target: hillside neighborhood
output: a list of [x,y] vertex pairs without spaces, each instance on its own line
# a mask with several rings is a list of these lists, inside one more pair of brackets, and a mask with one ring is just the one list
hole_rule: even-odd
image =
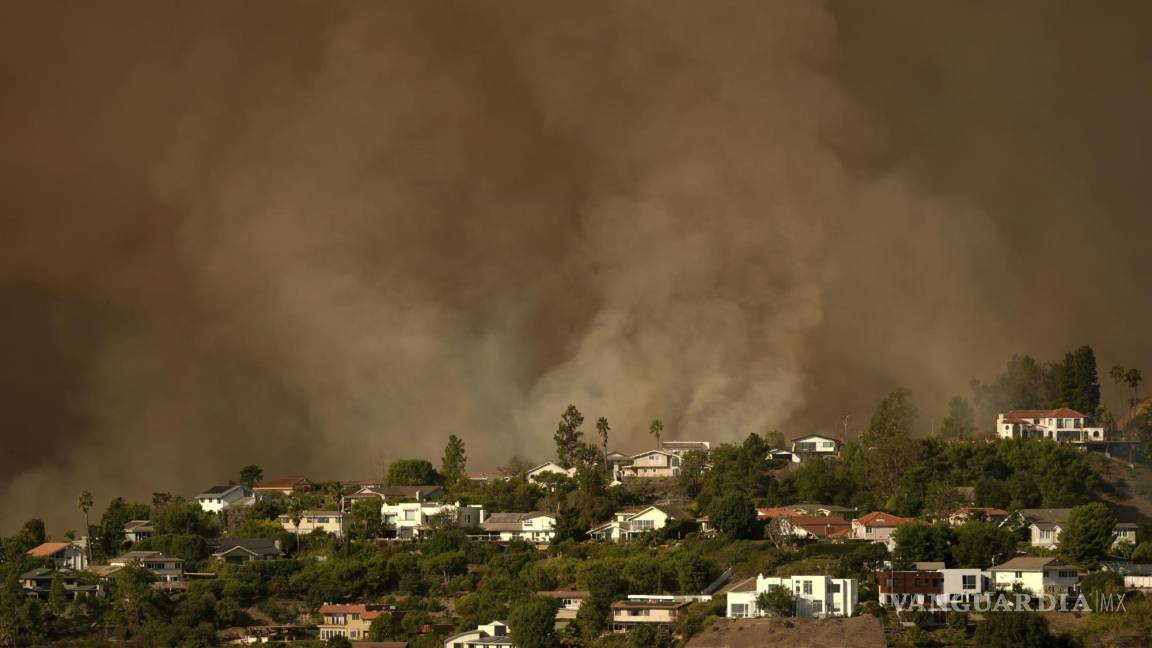
[[[975,645],[1022,622],[1045,635],[1044,613],[1131,619],[1119,610],[1148,610],[1143,595],[1152,588],[1152,524],[1147,511],[1122,505],[1125,485],[1104,478],[1120,469],[1136,482],[1147,477],[1147,445],[1139,430],[1090,424],[1095,417],[1069,407],[1002,410],[981,434],[969,408],[957,408],[940,437],[914,438],[915,413],[906,391],[898,390],[883,399],[860,436],[751,434],[738,445],[709,439],[666,439],[660,420],[649,426],[650,447],[637,453],[611,450],[611,425],[602,417],[589,444],[579,409],[569,405],[556,428],[556,457],[538,464],[514,463],[500,469],[470,471],[464,440],[451,435],[437,467],[427,458],[396,459],[378,479],[337,481],[265,474],[258,465],[244,466],[234,479],[190,489],[188,496],[156,492],[148,505],[114,498],[86,532],[49,533],[37,519],[3,542],[4,591],[0,646],[71,645],[69,636],[179,646],[265,644],[381,647],[691,646],[698,635],[752,619],[872,617],[892,645]],[[82,492],[78,508],[88,522],[94,496]],[[773,626],[749,625],[751,632],[771,632]]]

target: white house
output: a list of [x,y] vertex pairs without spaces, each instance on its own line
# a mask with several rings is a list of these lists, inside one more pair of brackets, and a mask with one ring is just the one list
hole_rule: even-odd
[[632,540],[644,533],[664,528],[670,519],[692,519],[687,514],[674,507],[666,505],[653,505],[619,510],[614,513],[613,519],[589,530],[587,534],[595,540],[608,541],[627,541]]
[[710,452],[710,442],[706,441],[693,441],[670,440],[659,442],[659,449],[664,451],[682,456],[688,452],[695,451]]
[[446,638],[443,648],[515,648],[515,644],[509,639],[509,629],[506,623],[499,621],[493,621],[487,624],[478,626],[475,630],[467,631]]
[[1045,410],[1014,410],[998,414],[996,426],[997,436],[1006,439],[1048,439],[1060,442],[1079,444],[1106,441],[1105,431],[1103,427],[1089,427],[1086,415],[1068,408]]
[[48,542],[39,545],[27,551],[27,555],[34,558],[44,558],[51,559],[58,569],[70,569],[78,571],[84,570],[88,565],[87,557],[83,549],[71,542]]
[[306,535],[318,531],[323,531],[342,538],[347,530],[348,516],[340,511],[308,510],[303,512],[299,522],[299,526],[295,525],[289,515],[279,515],[279,521],[282,527],[288,532],[300,535]]
[[154,525],[148,520],[131,520],[124,525],[123,529],[125,542],[134,543],[152,536],[155,531]]
[[557,606],[556,616],[557,620],[568,620],[575,619],[583,603],[590,595],[589,591],[571,590],[556,590],[554,591],[542,591],[536,592],[537,597],[553,599],[557,601]]
[[[1066,527],[1072,508],[1054,508],[1052,509],[1018,509],[1001,524],[1017,528],[1026,525],[1029,530],[1029,539],[1031,546],[1053,549],[1057,547],[1062,530]],[[1138,525],[1133,523],[1119,522],[1114,527],[1114,547],[1126,542],[1135,544]]]
[[536,484],[540,483],[540,477],[546,474],[569,477],[575,476],[576,471],[575,467],[566,469],[557,463],[550,461],[538,465],[530,469],[526,472],[526,476],[529,482]]
[[939,602],[941,607],[950,601],[955,601],[971,603],[986,596],[995,589],[993,574],[989,571],[976,568],[949,568],[937,570],[943,575],[943,589]]
[[858,584],[856,579],[838,579],[821,575],[785,577],[781,578],[758,575],[754,591],[732,591],[727,594],[727,617],[749,617],[764,616],[767,612],[758,608],[756,601],[758,595],[773,588],[783,588],[791,592],[795,600],[794,615],[812,617],[853,616],[858,600]]
[[904,518],[883,512],[874,511],[852,520],[852,538],[885,544],[891,551],[895,546],[893,535],[897,527],[917,522],[915,520]]
[[120,568],[136,563],[153,574],[162,582],[175,582],[183,580],[184,575],[183,568],[184,561],[180,558],[172,556],[167,556],[158,551],[131,551],[109,560],[109,566]]
[[815,434],[793,438],[791,448],[791,458],[793,462],[798,463],[802,461],[818,458],[828,458],[838,456],[842,444],[840,440],[830,437]]
[[480,525],[481,529],[491,535],[498,536],[499,540],[507,542],[516,541],[522,541],[534,543],[544,543],[551,542],[555,535],[556,519],[554,515],[539,512],[529,513],[493,513]]
[[215,486],[195,496],[196,500],[205,512],[218,513],[231,508],[247,506],[254,504],[256,500],[252,491],[244,485],[237,484],[224,486]]
[[1081,568],[1073,565],[1067,565],[1054,557],[1025,557],[1013,558],[1004,563],[993,567],[989,570],[993,577],[993,584],[997,589],[1011,590],[1019,587],[1036,595],[1045,594],[1066,594],[1078,585]]
[[387,530],[394,531],[397,538],[408,539],[420,537],[430,526],[434,519],[440,517],[444,525],[465,528],[473,528],[480,527],[485,518],[485,511],[481,506],[428,502],[412,501],[414,502],[382,503],[381,512],[383,527]]

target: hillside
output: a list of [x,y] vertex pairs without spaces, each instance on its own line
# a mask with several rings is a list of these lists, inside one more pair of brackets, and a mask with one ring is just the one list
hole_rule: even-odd
[[687,648],[751,648],[765,646],[787,646],[791,648],[824,648],[831,646],[846,648],[883,648],[886,644],[882,624],[878,618],[869,615],[850,618],[814,619],[803,618],[783,619],[768,618],[748,619],[719,619],[696,635],[686,644]]
[[1152,522],[1152,468],[1147,459],[1139,458],[1133,467],[1126,462],[1109,458],[1102,455],[1092,454],[1092,465],[1103,477],[1110,487],[1106,492],[1101,493],[1101,497],[1117,515],[1121,520],[1135,522]]

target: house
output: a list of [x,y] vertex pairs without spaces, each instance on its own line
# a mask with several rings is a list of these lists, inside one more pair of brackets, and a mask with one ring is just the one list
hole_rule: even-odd
[[69,597],[75,599],[98,593],[100,589],[99,585],[85,583],[76,572],[70,569],[55,569],[43,567],[39,567],[19,575],[20,584],[26,595],[45,600],[49,597],[52,582],[56,574],[60,574],[65,593]]
[[589,591],[571,590],[557,590],[553,591],[540,591],[535,594],[539,597],[557,600],[557,605],[556,620],[568,620],[575,619],[580,608],[583,603],[590,595]]
[[480,505],[462,505],[458,502],[454,504],[427,503],[418,500],[399,503],[386,503],[381,506],[381,517],[384,529],[394,532],[396,538],[405,539],[417,538],[430,529],[433,522],[438,518],[447,526],[453,526],[461,528],[479,528],[487,515],[485,511]]
[[1081,568],[1065,564],[1056,558],[1023,556],[1013,558],[990,569],[993,577],[993,584],[997,589],[1012,590],[1018,588],[1029,591],[1035,595],[1048,594],[1067,594],[1078,586]]
[[896,605],[902,607],[914,605],[933,608],[944,589],[944,576],[936,570],[881,570],[874,573],[880,605]]
[[770,448],[765,459],[772,461],[793,462],[798,463],[799,461],[792,453],[790,449]]
[[444,648],[516,648],[509,636],[509,629],[506,623],[499,621],[493,621],[487,624],[479,626],[474,630],[464,632],[445,638]]
[[706,441],[691,441],[670,440],[659,442],[659,449],[663,451],[675,454],[681,456],[691,451],[699,451],[707,453],[710,452],[710,442]]
[[657,478],[678,476],[681,458],[678,454],[662,450],[652,450],[630,456],[630,463],[621,467],[619,478],[628,477]]
[[150,520],[131,520],[124,525],[123,529],[125,542],[130,543],[135,543],[139,541],[152,536],[155,532],[155,528]]
[[775,518],[774,522],[783,533],[792,535],[800,539],[821,540],[840,540],[852,538],[852,522],[836,516],[791,515]]
[[294,524],[290,516],[286,514],[279,516],[279,522],[286,531],[296,534],[310,534],[317,531],[323,531],[340,538],[344,537],[347,530],[349,516],[342,512],[337,511],[307,510],[302,513],[298,525]]
[[1002,523],[1010,514],[1006,511],[998,508],[990,507],[976,507],[964,506],[956,509],[949,513],[947,521],[950,526],[959,526],[971,521],[976,520],[992,522],[998,524]]
[[942,568],[937,570],[943,577],[943,589],[938,603],[942,608],[949,602],[957,602],[972,603],[979,599],[985,598],[995,589],[993,576],[990,571],[973,568]]
[[51,559],[58,569],[64,569],[83,570],[89,565],[84,551],[78,546],[71,542],[46,542],[25,552],[30,558]]
[[394,611],[394,607],[378,604],[340,604],[325,603],[317,610],[324,620],[318,626],[320,640],[325,640],[336,637],[344,637],[353,641],[367,639],[372,622],[383,616],[389,617],[393,625],[397,625],[403,613]]
[[606,456],[606,463],[609,468],[611,474],[617,478],[624,474],[624,470],[632,464],[632,456],[616,451],[611,451]]
[[808,460],[837,457],[843,444],[839,439],[814,434],[794,438],[791,442],[791,449],[792,461],[796,463]]
[[529,513],[493,513],[479,526],[483,531],[505,542],[520,541],[535,543],[546,543],[551,541],[555,535],[556,519],[554,515],[541,512]]
[[671,505],[650,505],[619,510],[614,513],[613,519],[589,530],[588,535],[595,540],[604,541],[630,541],[645,533],[664,528],[670,519],[690,520],[692,517],[678,508]]
[[445,495],[444,487],[437,485],[418,485],[414,486],[368,486],[359,488],[350,493],[343,495],[344,512],[350,512],[355,502],[366,500],[380,500],[384,502],[410,501],[423,502],[440,501]]
[[137,564],[153,574],[160,582],[167,583],[182,581],[184,577],[183,565],[184,561],[180,558],[171,556],[165,556],[161,551],[130,551],[109,560],[109,566],[123,568],[133,564]]
[[1121,562],[1108,562],[1101,562],[1101,568],[1105,571],[1110,571],[1120,574],[1124,580],[1124,588],[1132,590],[1152,590],[1152,564]]
[[1046,410],[1014,410],[998,414],[996,426],[997,434],[1002,439],[1048,439],[1065,443],[1081,444],[1106,441],[1105,429],[1101,427],[1089,427],[1087,415],[1068,408],[1058,408]]
[[297,492],[308,492],[316,489],[316,484],[303,477],[294,476],[269,480],[256,485],[253,490],[258,496],[262,495],[267,496],[279,496],[288,497]]
[[487,483],[491,481],[506,481],[511,478],[508,474],[497,471],[470,471],[465,473],[465,479],[474,483]]
[[850,522],[855,516],[859,509],[829,504],[804,503],[790,505],[789,507],[798,514],[814,516],[836,516]]
[[254,492],[246,486],[238,484],[220,486],[214,486],[195,496],[195,500],[200,504],[202,511],[213,513],[220,513],[228,509],[250,506],[256,502]]
[[762,574],[757,577],[754,589],[739,588],[744,591],[730,591],[727,596],[727,616],[735,618],[765,616],[767,612],[758,608],[756,600],[759,595],[773,588],[784,588],[793,594],[795,600],[794,609],[795,616],[819,617],[838,616],[853,616],[858,600],[858,582],[854,579],[838,579],[823,575],[782,577],[766,577]]
[[[1053,549],[1058,545],[1060,532],[1065,528],[1072,509],[1068,508],[1052,508],[1050,509],[1019,509],[1004,520],[1001,524],[1017,528],[1025,525],[1029,530],[1029,539],[1031,546]],[[1115,535],[1113,546],[1117,546],[1124,541],[1135,544],[1138,525],[1126,522],[1118,522],[1114,528]]]
[[534,484],[539,484],[542,476],[547,475],[570,477],[574,476],[576,472],[576,468],[565,468],[555,462],[549,461],[538,465],[530,469],[526,473],[526,477],[528,481]]
[[665,626],[670,630],[674,630],[681,616],[695,600],[691,598],[668,596],[630,596],[626,599],[611,603],[611,622],[610,627],[613,632],[624,632],[641,625]]
[[227,538],[221,540],[215,551],[211,554],[212,558],[231,563],[244,563],[256,561],[275,560],[283,556],[279,541],[274,541],[263,538]]
[[852,538],[886,544],[890,550],[894,549],[895,544],[892,538],[896,528],[903,525],[915,523],[915,520],[904,518],[883,512],[874,511],[852,520]]

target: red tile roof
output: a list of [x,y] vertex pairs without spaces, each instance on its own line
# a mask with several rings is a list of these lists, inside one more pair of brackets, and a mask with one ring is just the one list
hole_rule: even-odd
[[953,511],[953,515],[968,515],[975,512],[981,512],[990,517],[997,516],[1007,517],[1010,514],[1006,511],[998,508],[990,507],[959,507]]
[[885,512],[874,511],[855,519],[854,522],[862,526],[877,527],[894,527],[912,523],[916,520],[896,516]]
[[73,545],[69,542],[47,542],[27,551],[27,555],[34,557],[49,557]]
[[1013,410],[1003,413],[1004,418],[1056,418],[1060,417],[1069,418],[1086,418],[1085,414],[1069,408],[1058,408],[1045,410],[1041,409],[1029,410],[1024,409],[1020,410]]

